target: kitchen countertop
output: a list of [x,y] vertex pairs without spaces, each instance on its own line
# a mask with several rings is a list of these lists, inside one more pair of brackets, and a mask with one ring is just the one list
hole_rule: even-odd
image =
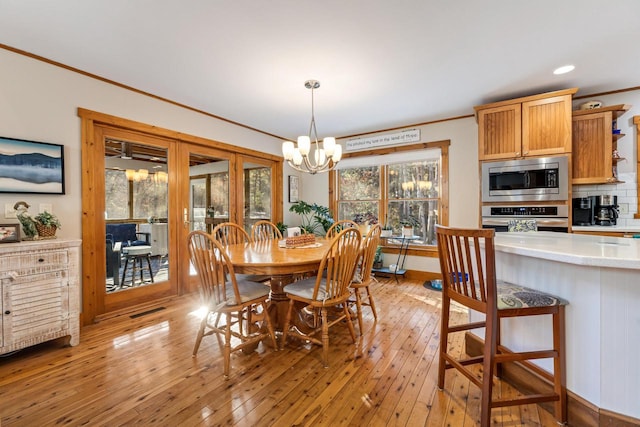
[[640,270],[640,239],[579,234],[548,232],[497,232],[494,243],[496,251],[579,265]]
[[636,233],[640,234],[640,226],[625,226],[621,225],[607,226],[599,226],[596,225],[592,226],[571,226],[572,230],[576,231],[587,232],[617,232],[632,233]]

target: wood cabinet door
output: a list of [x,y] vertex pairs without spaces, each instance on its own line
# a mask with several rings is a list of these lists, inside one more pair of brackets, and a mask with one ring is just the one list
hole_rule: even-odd
[[571,95],[558,96],[534,100],[522,103],[522,156],[531,156],[566,153],[571,153],[572,131]]
[[573,184],[582,184],[605,183],[609,182],[613,179],[612,168],[612,113],[609,111],[577,116],[573,118],[573,161],[573,171],[572,180]]
[[479,134],[478,138],[479,146],[479,160],[489,160],[521,157],[521,103],[507,105],[484,109],[478,111],[478,124]]

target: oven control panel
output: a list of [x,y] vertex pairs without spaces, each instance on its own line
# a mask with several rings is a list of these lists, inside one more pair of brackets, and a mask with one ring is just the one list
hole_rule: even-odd
[[482,206],[482,217],[557,217],[564,218],[568,217],[568,206],[564,205],[533,205],[529,206]]

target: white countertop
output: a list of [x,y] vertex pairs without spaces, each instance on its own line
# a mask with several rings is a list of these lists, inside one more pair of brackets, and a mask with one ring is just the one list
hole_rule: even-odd
[[640,270],[640,239],[578,234],[547,232],[497,232],[495,239],[495,247],[496,251],[516,254],[554,261],[581,265]]
[[620,225],[608,226],[599,226],[596,225],[592,226],[571,226],[572,230],[576,231],[587,232],[622,232],[631,234],[636,233],[640,234],[640,226],[624,226]]

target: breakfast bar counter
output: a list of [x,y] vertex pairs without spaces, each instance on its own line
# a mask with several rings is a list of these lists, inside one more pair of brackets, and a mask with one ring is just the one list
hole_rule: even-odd
[[[601,409],[640,419],[640,364],[638,360],[640,352],[640,239],[548,232],[510,233],[496,233],[495,241],[496,261],[496,275],[499,280],[541,290],[569,300],[566,313],[567,390]],[[540,319],[504,319],[502,325],[503,344],[514,350],[525,350],[531,341],[548,343],[550,338],[545,332],[552,330],[546,322],[552,322],[549,315]],[[538,365],[552,372],[550,360],[542,360]]]

